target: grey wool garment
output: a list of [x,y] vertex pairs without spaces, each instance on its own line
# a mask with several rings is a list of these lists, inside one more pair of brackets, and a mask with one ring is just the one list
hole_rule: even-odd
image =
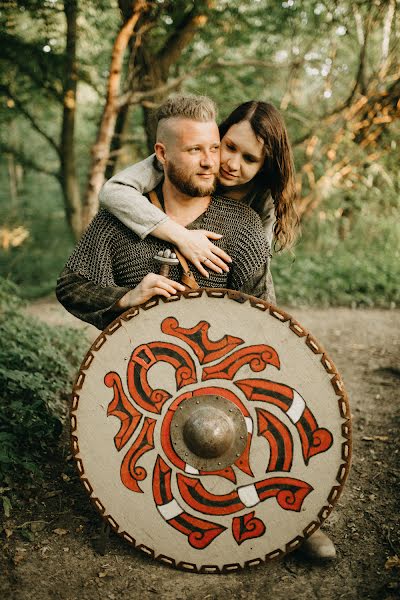
[[[112,321],[118,314],[114,308],[115,303],[130,289],[135,288],[148,273],[160,271],[154,257],[159,251],[172,246],[150,235],[142,239],[107,211],[101,209],[76,247],[58,281],[56,293],[59,300],[64,307],[80,319],[87,321],[102,329]],[[269,261],[270,249],[265,237],[260,219],[252,209],[228,198],[213,196],[208,208],[192,223],[188,225],[188,229],[205,229],[222,233],[223,237],[215,242],[230,255],[233,261],[229,273],[224,272],[220,274],[210,271],[209,280],[194,271],[194,275],[200,287],[225,288],[240,290],[246,286],[251,278],[259,276]],[[180,282],[182,275],[182,267],[178,265],[171,268],[169,278]]]

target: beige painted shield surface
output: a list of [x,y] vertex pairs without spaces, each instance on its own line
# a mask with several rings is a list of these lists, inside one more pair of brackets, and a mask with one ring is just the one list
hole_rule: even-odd
[[95,505],[112,527],[130,543],[154,557],[179,568],[203,572],[227,572],[275,558],[293,550],[323,522],[338,499],[349,470],[351,447],[350,411],[343,384],[331,360],[313,337],[288,315],[264,302],[232,292],[202,289],[169,301],[149,302],[145,309],[131,309],[100,335],[84,359],[74,390],[71,416],[73,449],[80,476]]

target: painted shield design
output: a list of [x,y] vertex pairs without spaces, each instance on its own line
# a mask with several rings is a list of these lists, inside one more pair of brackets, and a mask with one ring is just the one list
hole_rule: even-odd
[[343,384],[334,365],[318,342],[289,315],[263,301],[226,290],[196,290],[166,301],[155,300],[125,313],[97,338],[83,362],[73,392],[71,418],[73,451],[81,479],[97,509],[119,535],[145,553],[167,564],[195,572],[229,572],[277,558],[298,547],[304,539],[313,533],[330,513],[341,492],[349,470],[351,447],[350,409]]

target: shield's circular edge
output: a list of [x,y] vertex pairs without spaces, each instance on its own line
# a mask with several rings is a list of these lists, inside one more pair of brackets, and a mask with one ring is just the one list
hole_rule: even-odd
[[[290,315],[278,307],[258,298],[240,292],[222,288],[201,288],[183,292],[168,298],[157,297],[140,306],[131,308],[119,316],[96,338],[82,362],[73,387],[70,408],[70,437],[72,453],[77,467],[79,477],[92,503],[106,524],[116,533],[136,549],[141,551],[151,558],[171,567],[188,572],[203,574],[225,574],[235,572],[246,568],[259,566],[268,562],[282,557],[298,548],[304,540],[313,534],[329,516],[341,495],[350,470],[352,453],[352,426],[349,400],[340,376],[334,364],[324,349],[309,332]],[[342,444],[341,456],[343,461],[340,465],[336,478],[338,485],[332,487],[325,504],[318,513],[318,520],[312,521],[303,529],[302,533],[287,543],[284,549],[278,548],[264,556],[245,562],[243,566],[238,563],[226,564],[221,568],[216,565],[199,565],[182,561],[178,563],[171,557],[163,555],[156,555],[153,549],[141,544],[125,531],[121,531],[118,524],[112,516],[105,514],[106,510],[100,499],[94,496],[93,488],[86,476],[82,459],[78,458],[79,450],[78,440],[74,433],[78,427],[75,414],[79,403],[79,392],[83,385],[86,371],[93,361],[95,354],[115,331],[121,327],[123,321],[128,321],[137,316],[142,311],[146,311],[158,305],[161,300],[166,303],[179,301],[181,297],[189,298],[198,298],[204,294],[216,298],[225,298],[241,303],[249,302],[251,307],[265,312],[282,322],[288,322],[290,330],[300,338],[304,338],[306,346],[316,355],[321,355],[321,363],[328,374],[332,376],[330,380],[336,396],[341,417],[346,420],[342,425],[342,435],[345,440]]]

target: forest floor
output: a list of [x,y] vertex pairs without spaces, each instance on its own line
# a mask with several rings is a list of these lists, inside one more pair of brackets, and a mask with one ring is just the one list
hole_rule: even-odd
[[[137,599],[194,600],[251,599],[298,600],[313,598],[328,600],[376,599],[393,600],[400,597],[400,539],[399,512],[400,446],[399,442],[400,336],[400,310],[354,310],[343,308],[324,309],[288,309],[327,349],[342,375],[350,399],[354,429],[352,470],[339,504],[325,523],[325,530],[335,541],[338,555],[336,560],[325,565],[308,562],[298,550],[277,562],[229,575],[198,575],[177,571],[150,560],[112,533],[105,554],[99,554],[100,520],[90,503],[75,471],[66,436],[45,470],[43,484],[25,490],[25,502],[13,510],[2,534],[2,548],[0,552],[0,597],[9,600],[133,600]],[[28,313],[53,324],[66,324],[84,327],[53,301],[39,301],[28,307]],[[88,327],[88,337],[95,337],[95,330]]]

